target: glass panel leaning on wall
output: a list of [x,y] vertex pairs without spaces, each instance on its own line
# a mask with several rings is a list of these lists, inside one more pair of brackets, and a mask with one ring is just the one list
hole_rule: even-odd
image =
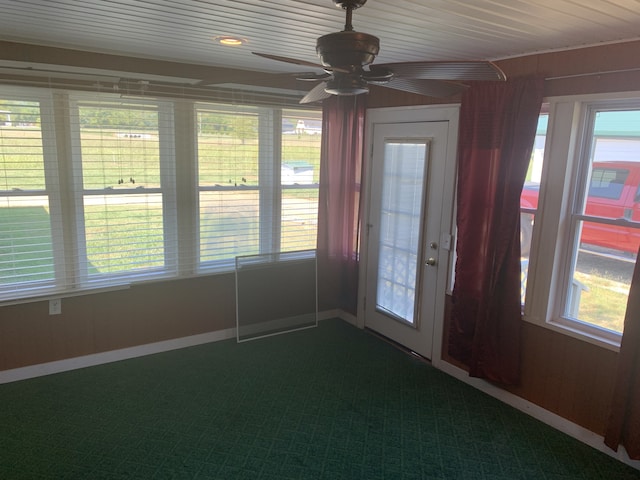
[[564,316],[621,334],[632,274],[640,242],[640,110],[617,110],[592,108],[587,116],[585,141],[580,166],[578,187],[569,226],[572,250],[570,255],[564,307]]

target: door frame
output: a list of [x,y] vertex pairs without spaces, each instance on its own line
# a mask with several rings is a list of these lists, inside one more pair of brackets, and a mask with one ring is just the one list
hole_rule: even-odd
[[445,297],[452,292],[450,281],[454,257],[454,232],[455,194],[457,163],[457,143],[460,105],[455,104],[446,105],[374,108],[366,110],[365,140],[363,166],[364,175],[362,179],[362,201],[359,274],[358,305],[356,322],[359,328],[364,328],[366,324],[365,295],[367,289],[368,245],[368,237],[366,225],[370,212],[371,182],[371,164],[373,152],[373,141],[372,134],[375,124],[386,123],[448,122],[447,150],[445,164],[445,181],[440,222],[441,235],[437,261],[439,265],[436,283],[436,288],[440,293],[436,295],[432,352],[431,363],[437,367],[442,360],[442,343],[444,331]]

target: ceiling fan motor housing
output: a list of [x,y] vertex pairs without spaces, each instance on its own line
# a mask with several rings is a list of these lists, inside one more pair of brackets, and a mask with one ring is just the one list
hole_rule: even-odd
[[331,79],[327,81],[324,90],[328,93],[334,95],[359,95],[364,93],[368,93],[369,90],[367,82],[359,75],[345,74],[335,73]]
[[323,66],[331,68],[340,68],[355,71],[359,69],[363,66],[371,64],[374,60],[379,51],[379,39],[375,36],[364,33],[352,31],[341,31],[321,36],[317,41],[316,50]]

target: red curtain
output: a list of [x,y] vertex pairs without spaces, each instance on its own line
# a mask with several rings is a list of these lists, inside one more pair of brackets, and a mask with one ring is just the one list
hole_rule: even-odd
[[618,371],[608,426],[605,436],[605,444],[615,450],[622,444],[632,459],[640,460],[640,317],[640,263],[636,260],[627,306],[624,324],[624,330],[618,360]]
[[321,153],[317,251],[318,259],[319,294],[324,307],[341,308],[355,315],[357,308],[358,271],[358,253],[360,213],[360,196],[362,168],[366,103],[366,95],[357,96],[333,96],[323,101],[323,133]]
[[468,366],[470,375],[506,384],[514,384],[519,381],[520,367],[520,339],[521,319],[520,284],[519,201],[532,151],[543,94],[543,78],[517,78],[506,82],[477,83],[463,94],[460,117],[458,157],[457,218],[458,240],[451,324],[448,341],[449,355]]

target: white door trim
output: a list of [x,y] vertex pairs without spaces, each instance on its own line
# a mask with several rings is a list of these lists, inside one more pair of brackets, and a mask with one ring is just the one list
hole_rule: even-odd
[[[368,109],[366,117],[364,163],[361,195],[364,200],[361,215],[362,220],[369,218],[371,177],[372,139],[373,126],[377,123],[410,123],[440,121],[449,122],[445,180],[440,231],[452,238],[454,225],[453,219],[457,162],[457,149],[459,105],[449,105],[398,107]],[[445,293],[450,291],[449,281],[451,276],[454,246],[452,240],[450,247],[446,248],[447,238],[441,238],[438,261],[440,266],[438,272],[437,289],[444,293],[437,297],[435,308],[435,318],[432,355],[432,364],[437,367],[441,363],[445,298]],[[367,283],[367,239],[366,222],[363,223],[360,239],[359,286],[358,297],[357,327],[365,328],[365,295]]]

